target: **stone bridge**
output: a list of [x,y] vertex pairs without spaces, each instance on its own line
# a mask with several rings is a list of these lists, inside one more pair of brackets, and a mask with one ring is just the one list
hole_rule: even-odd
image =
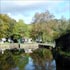
[[25,51],[29,49],[34,50],[38,48],[38,44],[36,43],[27,43],[23,44],[13,43],[7,43],[1,44],[0,42],[0,52],[1,50],[3,54],[6,49],[7,49],[11,50],[9,49],[15,49],[13,48],[20,49],[24,49]]
[[50,47],[55,47],[55,45],[53,44],[47,44],[43,43],[45,44],[41,43],[25,43],[21,44],[15,43],[2,43],[4,44],[0,43],[0,52],[1,50],[3,54],[6,49],[7,49],[11,50],[9,49],[15,49],[13,48],[20,49],[24,49],[25,51],[26,52],[31,49],[32,50],[34,50],[38,48],[44,48],[44,45],[47,49],[48,45]]

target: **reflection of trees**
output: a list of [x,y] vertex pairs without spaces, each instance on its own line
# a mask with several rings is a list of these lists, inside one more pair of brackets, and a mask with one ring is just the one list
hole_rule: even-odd
[[[48,68],[49,68],[50,64],[51,66],[52,55],[50,50],[44,49],[39,49],[35,51],[33,51],[35,52],[31,54],[31,58],[32,57],[35,64],[35,66],[36,70],[46,70]],[[47,67],[47,68],[46,68],[46,67]]]
[[[0,70],[11,70],[13,68],[18,67],[20,69],[18,70],[23,70],[23,69],[28,62],[28,57],[29,56],[25,55],[27,57],[24,57],[20,55],[13,55],[10,51],[6,50],[4,54],[1,54],[0,52]],[[15,70],[15,69],[14,68],[14,70]]]
[[11,53],[9,52],[5,52],[5,54],[0,54],[0,70],[10,70],[10,68],[15,67],[15,63]]
[[25,67],[28,62],[28,55],[24,55],[24,56],[25,57],[21,56],[17,55],[19,56],[15,56],[14,60],[15,59],[16,66],[19,67],[19,70],[24,70]]

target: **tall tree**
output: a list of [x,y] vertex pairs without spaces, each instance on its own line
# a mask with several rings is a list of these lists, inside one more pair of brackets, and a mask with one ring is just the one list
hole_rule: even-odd
[[63,17],[60,18],[62,19],[55,19],[53,15],[50,13],[48,12],[50,11],[45,11],[47,12],[40,13],[36,13],[33,20],[33,24],[32,33],[31,31],[32,38],[36,39],[37,38],[39,37],[42,38],[43,41],[52,41],[57,38],[61,35],[66,33],[66,32],[70,30],[70,22]]
[[10,37],[11,33],[12,35],[14,24],[17,22],[15,20],[10,18],[10,17],[5,14],[0,14],[0,38],[5,37]]
[[16,34],[14,33],[21,35],[22,37],[27,36],[27,25],[22,21],[24,20],[19,20],[14,26],[13,33]]

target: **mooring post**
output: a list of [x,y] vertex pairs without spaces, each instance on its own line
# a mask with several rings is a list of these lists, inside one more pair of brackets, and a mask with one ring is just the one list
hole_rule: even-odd
[[20,50],[20,39],[18,39],[18,45],[17,48],[19,52]]
[[5,50],[3,49],[2,49],[2,53],[3,55]]

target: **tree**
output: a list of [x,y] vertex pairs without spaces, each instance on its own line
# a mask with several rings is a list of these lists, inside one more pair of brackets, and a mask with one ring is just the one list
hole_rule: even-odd
[[11,33],[12,35],[14,24],[17,22],[15,20],[10,18],[10,17],[5,14],[0,14],[0,38],[6,37],[10,37]]
[[23,37],[27,36],[27,25],[22,21],[24,20],[19,20],[14,26],[13,32],[14,34],[18,34],[22,36]]
[[46,39],[43,37],[46,37],[46,34],[47,36],[49,32],[47,32],[51,30],[49,26],[48,28],[48,22],[54,18],[55,17],[48,12],[50,11],[47,11],[43,13],[36,13],[34,17],[33,28],[31,33],[32,37],[32,38],[36,39],[37,38],[41,38],[42,40]]
[[63,17],[60,18],[62,19],[58,19],[54,18],[54,16],[50,13],[48,12],[50,11],[45,11],[47,12],[40,13],[36,13],[34,17],[33,22],[32,28],[31,37],[35,39],[39,37],[45,42],[48,41],[52,41],[64,34],[68,32],[66,31],[70,31],[70,21],[69,23],[70,20],[67,20]]

